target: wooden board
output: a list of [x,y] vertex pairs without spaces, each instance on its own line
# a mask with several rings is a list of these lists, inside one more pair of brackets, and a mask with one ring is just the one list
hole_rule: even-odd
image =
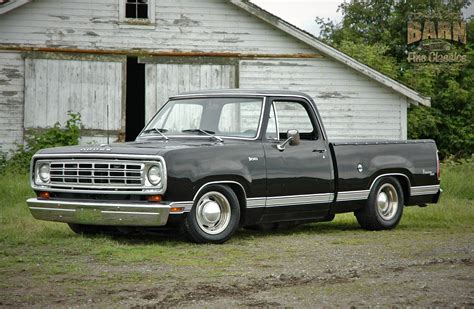
[[25,128],[43,128],[52,126],[58,121],[63,124],[68,118],[68,112],[80,113],[83,127],[87,130],[112,131],[121,131],[122,105],[122,80],[123,76],[122,62],[111,62],[89,61],[45,59],[34,59],[26,58],[25,63],[25,82],[26,86],[25,101],[25,113],[24,122]]
[[24,80],[24,63],[20,53],[12,53],[0,52],[0,152],[8,152],[11,150],[16,149],[16,145],[22,143],[23,135],[23,120]]

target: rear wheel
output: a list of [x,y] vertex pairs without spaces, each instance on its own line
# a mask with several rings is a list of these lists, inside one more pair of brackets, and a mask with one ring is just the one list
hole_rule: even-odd
[[390,177],[377,180],[372,189],[365,207],[355,212],[357,220],[361,227],[368,230],[375,230],[394,229],[398,224],[402,216],[404,202],[403,191],[399,181],[396,178]]
[[197,198],[191,211],[187,216],[183,224],[183,228],[186,235],[195,242],[200,243],[222,243],[228,240],[234,234],[238,227],[240,218],[240,208],[238,199],[233,190],[226,186],[220,185],[207,187]]

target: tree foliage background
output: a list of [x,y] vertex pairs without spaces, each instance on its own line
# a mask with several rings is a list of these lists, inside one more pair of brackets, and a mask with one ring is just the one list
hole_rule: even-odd
[[467,21],[467,45],[454,45],[455,50],[467,55],[468,62],[461,64],[448,63],[442,64],[415,64],[407,62],[407,22],[412,15],[419,13],[431,16],[433,20],[442,19],[461,19],[461,9],[470,5],[471,0],[366,0],[343,3],[339,7],[343,15],[342,23],[336,24],[331,20],[315,19],[321,28],[320,39],[362,62],[405,84],[423,94],[432,98],[432,107],[410,107],[408,114],[408,130],[409,138],[424,138],[435,139],[442,157],[470,157],[474,151],[474,17]]

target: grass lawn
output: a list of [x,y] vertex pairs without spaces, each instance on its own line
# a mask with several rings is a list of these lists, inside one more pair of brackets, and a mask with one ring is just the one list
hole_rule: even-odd
[[[72,304],[83,304],[99,290],[110,292],[110,304],[123,298],[123,294],[113,294],[110,290],[132,286],[143,287],[148,282],[159,280],[169,282],[183,282],[196,278],[204,282],[224,277],[237,280],[245,271],[250,277],[255,269],[262,269],[274,263],[284,266],[286,260],[300,257],[304,255],[296,245],[292,246],[292,242],[311,241],[311,245],[326,245],[327,240],[338,250],[345,247],[369,245],[375,241],[395,246],[400,257],[409,259],[414,252],[422,253],[422,249],[433,250],[432,245],[423,241],[423,235],[432,234],[432,239],[446,240],[452,235],[474,235],[474,162],[459,165],[444,165],[442,171],[442,186],[444,193],[440,203],[425,208],[413,207],[406,208],[401,223],[397,229],[379,233],[360,230],[353,214],[338,215],[333,222],[312,224],[294,229],[267,233],[240,231],[227,243],[220,246],[192,244],[173,234],[119,237],[99,236],[85,237],[74,234],[66,224],[37,221],[30,214],[24,201],[33,195],[26,175],[0,175],[0,292],[0,305],[72,305],[65,298],[72,300]],[[408,249],[404,243],[394,243],[398,239],[420,239],[417,245]]]

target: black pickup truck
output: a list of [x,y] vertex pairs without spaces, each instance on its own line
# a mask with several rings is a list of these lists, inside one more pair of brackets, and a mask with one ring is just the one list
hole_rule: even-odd
[[337,213],[353,212],[362,227],[369,230],[393,229],[400,221],[404,206],[437,203],[441,192],[439,182],[439,162],[435,142],[431,140],[374,140],[332,141],[328,139],[315,103],[308,95],[299,92],[225,90],[183,94],[171,97],[143,130],[134,142],[88,146],[63,147],[42,150],[33,157],[31,167],[31,184],[38,197],[27,200],[28,207],[36,219],[65,222],[77,233],[93,233],[113,228],[179,226],[190,239],[196,242],[222,243],[230,238],[239,227],[259,228],[319,221],[331,221]]

